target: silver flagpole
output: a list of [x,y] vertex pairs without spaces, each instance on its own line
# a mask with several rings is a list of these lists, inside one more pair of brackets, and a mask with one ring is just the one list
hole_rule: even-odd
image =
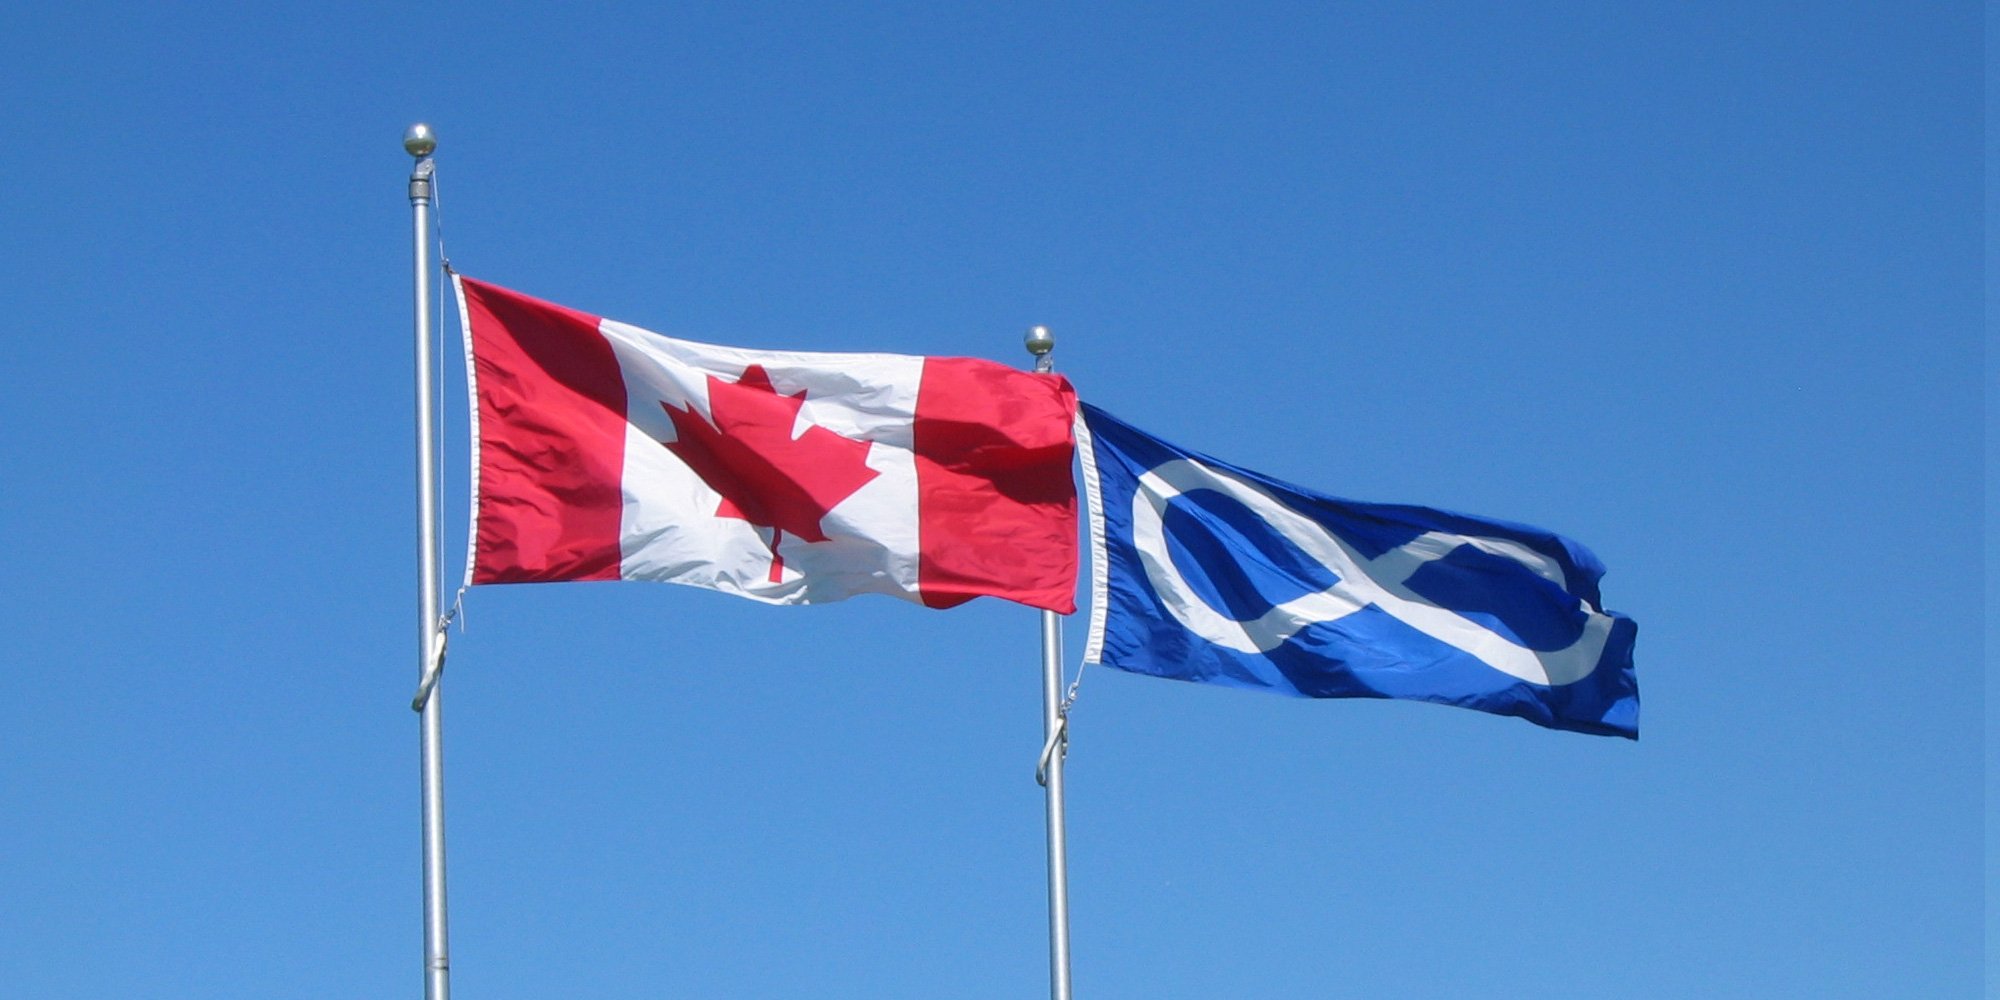
[[441,704],[434,680],[443,654],[439,609],[439,569],[432,352],[431,348],[432,266],[430,253],[434,135],[429,125],[417,123],[405,131],[404,148],[416,161],[408,185],[414,220],[414,317],[419,543],[419,685],[431,685],[421,704],[421,781],[425,995],[428,1000],[449,999]]
[[[1062,689],[1061,618],[1056,612],[1041,611],[1042,664],[1045,741],[1037,776],[1045,789],[1047,825],[1047,857],[1050,934],[1050,983],[1052,1000],[1071,1000],[1066,848],[1063,787],[1063,767],[1067,744],[1067,721]],[[1044,373],[1053,371],[1054,336],[1045,325],[1030,328],[1023,343],[1035,359],[1034,371]]]

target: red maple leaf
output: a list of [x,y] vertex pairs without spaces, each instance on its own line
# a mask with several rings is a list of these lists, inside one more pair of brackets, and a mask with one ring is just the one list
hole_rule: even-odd
[[742,519],[774,530],[769,544],[773,557],[770,582],[779,582],[782,566],[777,544],[786,531],[810,543],[827,540],[820,523],[827,512],[880,474],[865,463],[872,442],[851,439],[815,424],[795,437],[792,432],[807,394],[803,391],[791,396],[778,394],[762,366],[752,365],[733,383],[708,376],[710,420],[661,402],[675,429],[677,441],[662,443],[722,497],[715,515]]

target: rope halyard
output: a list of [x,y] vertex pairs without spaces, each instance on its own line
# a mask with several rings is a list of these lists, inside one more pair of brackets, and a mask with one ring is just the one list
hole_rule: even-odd
[[[461,585],[455,595],[452,604],[437,621],[426,666],[411,704],[412,710],[419,713],[423,711],[438,683],[445,665],[451,624],[461,616],[467,586]],[[441,188],[430,157],[426,157],[423,170],[429,191],[432,233],[437,246],[439,267],[447,278],[456,273],[446,251],[443,227]],[[434,329],[436,356],[442,356],[444,343],[444,299],[440,295],[436,299]],[[442,481],[443,463],[443,428],[440,423],[438,430],[439,441],[434,460],[436,481]],[[434,398],[442,398],[444,374],[440,371],[435,374]],[[442,521],[442,496],[434,497],[435,519]]]
[[[431,179],[432,205],[432,221],[436,237],[440,265],[447,275],[456,273],[451,263],[446,249],[441,194],[441,187],[434,173]],[[439,302],[441,318],[442,296]]]
[[[434,168],[429,177],[432,231],[437,247],[440,269],[448,283],[454,272],[445,248],[441,192],[441,186]],[[434,375],[434,398],[439,415],[434,453],[434,483],[443,483],[446,427],[441,415],[445,378],[441,365]],[[446,338],[444,331],[445,295],[434,296],[435,317],[433,328],[435,357],[443,357]],[[454,600],[453,606],[445,615],[439,627],[443,629],[458,615],[462,604],[465,589],[462,585]],[[434,523],[443,523],[443,499],[441,488],[434,496]],[[427,699],[428,691],[422,695]]]

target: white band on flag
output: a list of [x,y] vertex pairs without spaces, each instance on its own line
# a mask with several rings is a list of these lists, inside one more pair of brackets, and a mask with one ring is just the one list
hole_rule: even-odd
[[[1563,585],[1563,569],[1546,556],[1511,540],[1428,531],[1371,559],[1328,529],[1238,476],[1184,457],[1162,463],[1142,474],[1132,500],[1133,539],[1148,580],[1165,609],[1184,627],[1211,642],[1242,653],[1268,654],[1309,625],[1332,622],[1372,606],[1434,639],[1465,652],[1497,670],[1533,684],[1556,685],[1572,683],[1590,674],[1602,660],[1614,619],[1578,598],[1575,610],[1584,616],[1583,629],[1570,646],[1555,650],[1536,650],[1452,609],[1439,606],[1409,588],[1408,581],[1427,563],[1447,556],[1464,545],[1517,562],[1537,575]],[[1269,528],[1333,574],[1337,581],[1328,587],[1273,606],[1254,620],[1238,620],[1211,606],[1187,582],[1173,562],[1163,522],[1170,502],[1181,494],[1200,490],[1220,492],[1253,513]]]

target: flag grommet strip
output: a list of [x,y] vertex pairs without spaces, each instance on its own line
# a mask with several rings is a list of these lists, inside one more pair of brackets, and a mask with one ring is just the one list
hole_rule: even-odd
[[468,489],[470,508],[467,529],[465,568],[460,590],[461,600],[464,590],[472,585],[477,546],[480,490],[480,432],[479,401],[472,329],[466,304],[462,277],[446,263],[447,271],[451,279],[461,327],[467,390],[469,471]]
[[1084,493],[1090,552],[1090,594],[1091,608],[1085,649],[1080,664],[1078,678],[1080,683],[1082,665],[1101,662],[1107,611],[1109,574],[1101,483],[1090,430],[1080,407],[1074,417],[1074,433]]

